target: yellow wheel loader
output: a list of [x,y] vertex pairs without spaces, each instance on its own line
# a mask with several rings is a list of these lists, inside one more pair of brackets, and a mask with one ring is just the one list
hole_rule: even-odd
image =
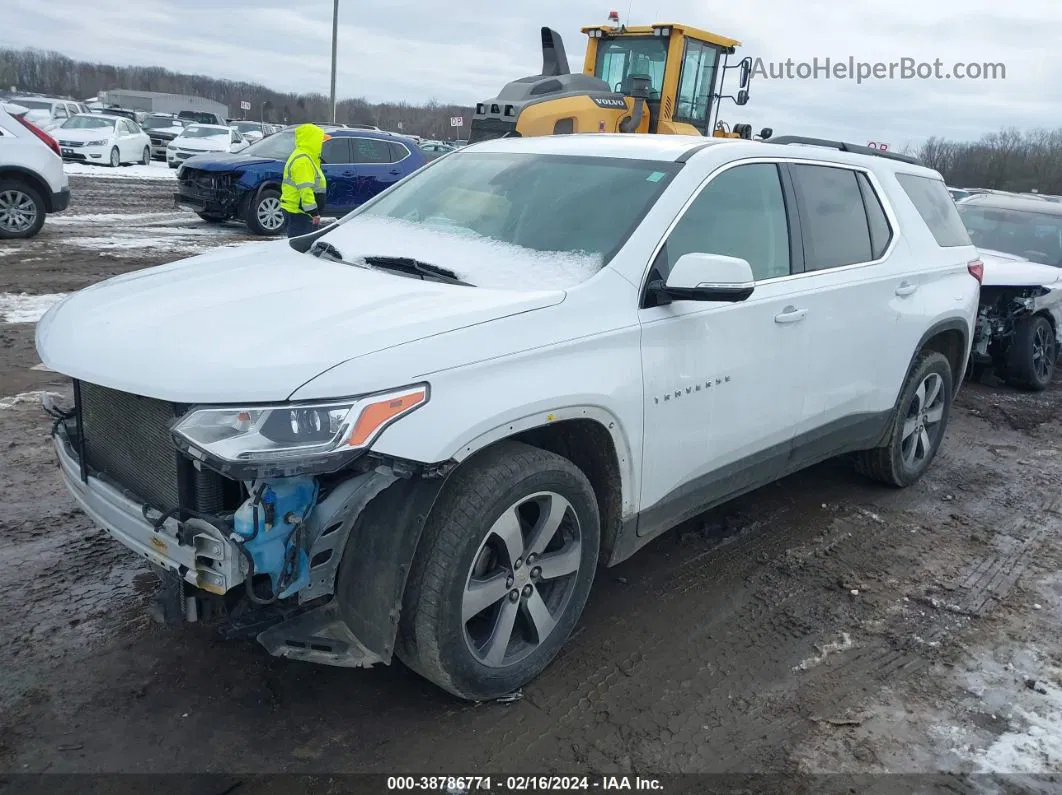
[[[560,34],[547,27],[541,29],[543,72],[508,83],[497,97],[477,104],[470,128],[469,143],[503,137],[585,133],[641,133],[701,135],[753,139],[749,124],[735,124],[732,129],[717,118],[719,101],[732,98],[739,106],[747,104],[752,65],[751,57],[732,65],[727,62],[741,42],[716,34],[678,23],[657,23],[650,26],[622,26],[616,12],[611,13],[608,24],[581,28],[588,37],[583,73],[571,74]],[[740,69],[739,88],[732,97],[722,94],[726,71]],[[769,138],[772,130],[764,129],[758,137]]]

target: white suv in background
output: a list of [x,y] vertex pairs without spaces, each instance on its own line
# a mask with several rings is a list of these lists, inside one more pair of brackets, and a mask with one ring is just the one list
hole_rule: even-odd
[[863,473],[893,486],[907,486],[923,476],[939,448],[970,350],[983,268],[940,175],[902,156],[834,142],[787,138],[764,142],[678,136],[562,135],[476,143],[431,163],[326,228],[292,240],[218,251],[112,279],[63,299],[37,325],[37,349],[46,366],[75,379],[76,406],[55,412],[55,443],[63,480],[84,510],[121,542],[172,574],[176,604],[193,618],[234,607],[231,621],[276,655],[350,668],[400,659],[460,698],[489,700],[526,684],[552,661],[580,617],[599,563],[614,566],[664,531],[704,510],[822,460],[851,453]]
[[0,103],[0,239],[17,239],[33,237],[41,230],[47,213],[60,212],[67,208],[70,198],[68,179],[64,171],[57,141],[25,118],[26,108],[12,103]]

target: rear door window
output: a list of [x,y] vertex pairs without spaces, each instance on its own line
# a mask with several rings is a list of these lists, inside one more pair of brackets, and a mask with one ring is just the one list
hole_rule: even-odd
[[353,145],[353,162],[363,164],[387,164],[391,162],[391,150],[388,142],[383,140],[355,137],[350,139]]
[[938,245],[942,247],[970,246],[972,242],[945,184],[942,180],[918,175],[897,173],[895,177],[932,233]]
[[392,163],[398,162],[406,158],[410,153],[404,145],[393,142],[388,142],[390,150],[391,158]]
[[871,261],[874,257],[869,224],[856,172],[846,168],[827,166],[792,164],[790,168],[797,197],[804,245],[805,267],[807,271],[827,269]]

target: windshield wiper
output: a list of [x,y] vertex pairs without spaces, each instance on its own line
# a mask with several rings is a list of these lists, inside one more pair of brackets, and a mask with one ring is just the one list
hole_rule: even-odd
[[413,276],[418,276],[422,279],[431,278],[451,284],[467,286],[475,286],[460,279],[455,272],[445,268],[411,258],[386,256],[370,256],[361,258],[369,265],[378,268],[398,271]]
[[345,263],[340,252],[336,247],[329,243],[324,241],[319,240],[314,242],[312,247],[310,253],[319,258],[324,257],[331,259],[344,264],[351,264]]

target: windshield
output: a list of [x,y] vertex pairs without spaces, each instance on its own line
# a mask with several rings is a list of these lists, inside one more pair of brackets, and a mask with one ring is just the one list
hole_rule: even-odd
[[243,154],[267,159],[286,160],[294,150],[294,129],[277,132],[244,149]]
[[181,122],[171,117],[157,116],[148,116],[141,125],[146,129],[160,129],[176,127],[177,128],[184,127]]
[[262,128],[261,124],[256,122],[249,122],[246,121],[242,122],[238,122],[234,125],[241,133],[254,132],[261,132]]
[[206,138],[223,137],[227,139],[230,136],[228,130],[215,127],[206,127],[194,125],[182,131],[181,138]]
[[462,153],[453,154],[389,189],[325,237],[346,257],[371,255],[412,257],[449,269],[471,284],[500,289],[532,289],[563,288],[587,279],[613,257],[681,166],[672,162],[512,153]]
[[53,103],[49,101],[36,100],[27,98],[18,97],[10,100],[13,103],[29,109],[41,109],[51,111]]
[[89,115],[75,115],[61,125],[61,129],[112,129],[115,123],[113,120]]
[[975,247],[998,251],[1056,267],[1062,267],[1062,216],[1022,210],[1001,209],[958,203],[957,208]]
[[660,99],[667,53],[667,39],[663,37],[626,37],[618,39],[603,39],[599,42],[595,71],[595,75],[608,83],[613,90],[625,94],[629,92],[628,78],[632,75],[648,75],[651,80],[651,88],[650,99]]
[[183,111],[179,113],[179,117],[191,122],[206,123],[213,123],[217,121],[216,116],[203,112]]

